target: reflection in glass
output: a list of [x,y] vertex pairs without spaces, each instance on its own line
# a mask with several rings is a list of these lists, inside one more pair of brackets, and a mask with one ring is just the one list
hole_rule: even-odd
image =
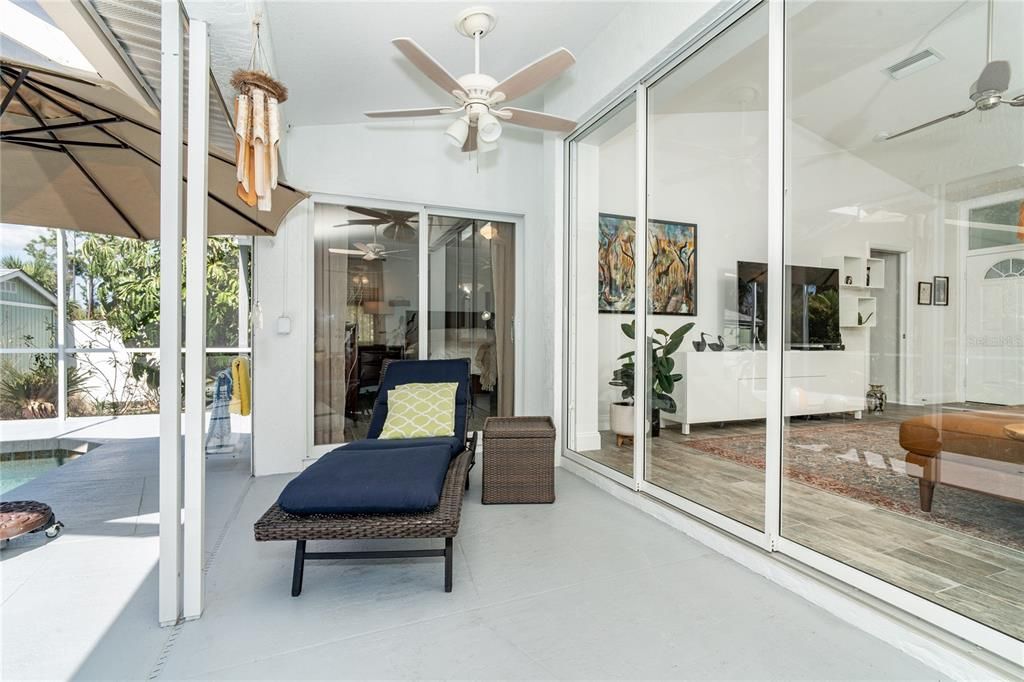
[[[788,5],[787,36],[787,265],[832,269],[839,282],[835,304],[842,349],[785,352],[782,532],[785,537],[1020,639],[1024,639],[1024,513],[1024,278],[1013,264],[1024,260],[1024,110],[1006,105],[969,113],[895,138],[887,135],[971,106],[966,94],[985,64],[988,3],[973,0],[962,3],[808,2]],[[1024,89],[1024,63],[1019,63],[1019,27],[1024,24],[1024,4],[994,3],[993,58],[1013,61],[1010,96]],[[892,79],[885,70],[928,47],[943,59]],[[798,316],[785,315],[786,339],[798,334]],[[808,417],[806,407],[818,404],[821,412]],[[919,283],[932,293],[918,300]],[[864,398],[870,388],[872,412]]]
[[628,476],[633,476],[633,360],[622,356],[636,348],[630,335],[635,317],[634,266],[636,200],[636,105],[632,96],[572,143],[573,195],[569,238],[570,268],[569,289],[570,307],[568,325],[570,415],[567,444],[570,449]]
[[515,307],[515,244],[514,223],[431,215],[429,239],[429,358],[469,358],[471,367],[470,430],[482,430],[485,419],[490,416],[512,416],[514,409],[514,338],[512,332]]
[[314,257],[314,445],[338,443],[365,436],[384,363],[388,360],[418,357],[418,213],[318,203],[315,208]]

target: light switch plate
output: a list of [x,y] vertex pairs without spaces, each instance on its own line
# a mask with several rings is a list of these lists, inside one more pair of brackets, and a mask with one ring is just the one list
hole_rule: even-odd
[[291,330],[291,321],[290,317],[285,315],[280,315],[277,320],[277,333],[281,335],[285,335],[290,334]]

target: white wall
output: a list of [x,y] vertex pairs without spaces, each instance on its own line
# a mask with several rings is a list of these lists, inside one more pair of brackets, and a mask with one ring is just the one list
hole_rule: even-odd
[[[255,238],[255,299],[259,307],[254,313],[253,338],[253,468],[256,476],[298,471],[309,447],[310,418],[307,405],[311,389],[307,383],[308,344],[312,310],[308,274],[312,261],[310,233],[312,222],[312,202],[307,199],[292,210],[274,238]],[[291,332],[285,335],[277,333],[278,318],[283,315],[291,319]]]
[[[286,171],[289,182],[310,192],[424,204],[434,206],[524,215],[523,241],[526,256],[524,277],[522,353],[525,360],[520,391],[526,414],[552,415],[554,311],[553,225],[542,207],[543,139],[540,134],[507,126],[497,151],[486,155],[466,155],[451,147],[443,138],[444,120],[424,122],[293,127],[281,143],[289,148]],[[257,372],[253,392],[257,418],[254,452],[257,474],[299,470],[310,448],[307,373],[311,327],[308,283],[311,260],[310,244],[312,224],[301,209],[295,209],[271,248],[265,239],[257,239],[257,283],[265,321],[264,328],[254,334]],[[284,311],[292,316],[292,332],[287,336],[276,335],[276,318]],[[286,295],[281,284],[286,267],[292,281]]]

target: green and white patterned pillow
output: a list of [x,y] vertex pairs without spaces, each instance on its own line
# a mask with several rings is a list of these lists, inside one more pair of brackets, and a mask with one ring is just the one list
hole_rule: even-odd
[[454,435],[455,415],[455,399],[458,383],[415,383],[401,385],[388,392],[388,414],[379,439],[398,439]]

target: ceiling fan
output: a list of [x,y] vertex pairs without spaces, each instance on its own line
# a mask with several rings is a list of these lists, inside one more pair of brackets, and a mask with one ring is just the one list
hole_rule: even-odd
[[894,134],[882,133],[879,138],[886,141],[898,138],[945,121],[961,117],[975,110],[986,111],[993,109],[1002,104],[1007,104],[1013,107],[1024,107],[1024,93],[1012,99],[1004,99],[1003,95],[1009,87],[1011,76],[1011,69],[1008,60],[992,60],[992,38],[994,7],[994,0],[989,0],[987,13],[986,63],[977,80],[969,87],[969,96],[974,104],[969,108],[949,114]]
[[572,131],[577,125],[574,121],[544,113],[512,107],[496,108],[501,104],[525,95],[556,77],[575,63],[575,58],[566,48],[560,48],[526,66],[500,82],[488,75],[480,72],[480,42],[496,25],[495,11],[485,7],[473,7],[460,13],[456,21],[456,28],[461,34],[474,40],[475,52],[474,72],[455,78],[411,38],[398,38],[391,41],[409,61],[435,83],[455,98],[455,106],[365,112],[369,118],[398,118],[461,114],[448,128],[445,134],[450,142],[464,151],[489,151],[496,148],[502,129],[499,119],[517,125],[564,133]]
[[381,210],[365,208],[354,206],[346,206],[347,210],[370,217],[346,221],[332,227],[340,227],[363,225],[381,226],[385,235],[388,228],[394,228],[393,237],[398,238],[400,230],[407,229],[415,235],[416,229],[411,223],[418,221],[418,214],[401,211]]
[[[372,242],[368,244],[360,242],[353,243],[356,249],[328,248],[328,252],[341,255],[361,255],[362,259],[367,261],[386,260],[386,257],[393,254],[406,252],[408,249],[388,250],[386,246],[377,241],[377,233],[378,225],[374,225],[374,238]],[[356,224],[352,222],[348,224]]]

